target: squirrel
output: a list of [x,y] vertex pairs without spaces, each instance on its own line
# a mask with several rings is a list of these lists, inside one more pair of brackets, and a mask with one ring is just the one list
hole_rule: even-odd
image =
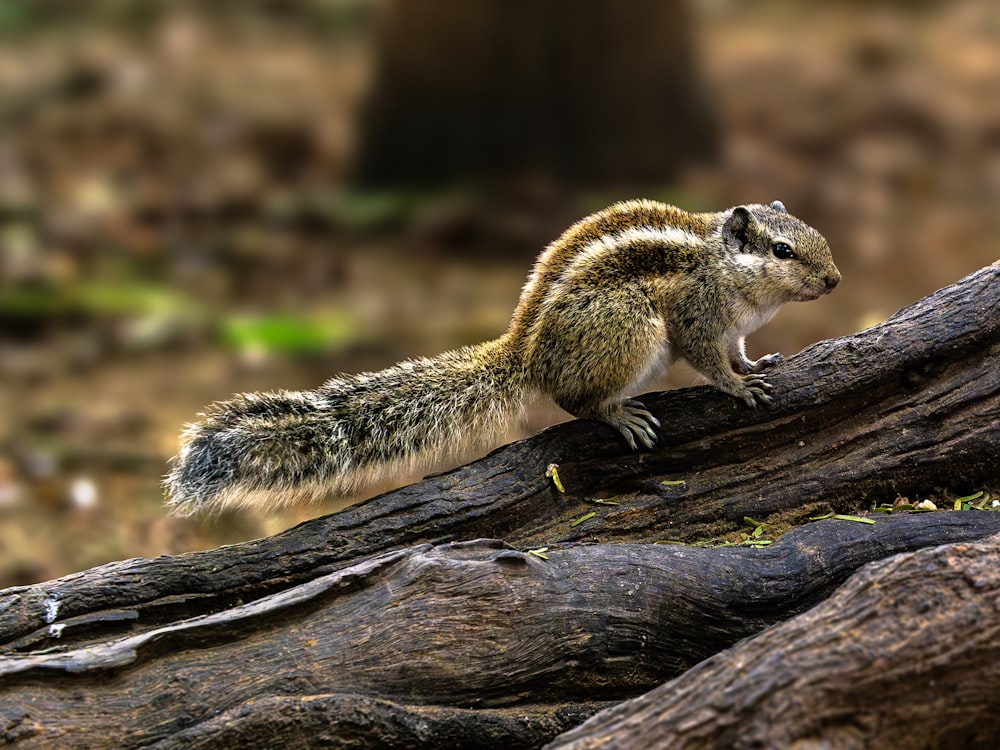
[[408,360],[381,371],[335,377],[315,390],[241,394],[210,407],[202,422],[189,425],[163,485],[174,513],[246,507],[267,511],[295,502],[337,496],[355,496],[387,477],[470,459],[497,446],[522,417],[528,399],[546,395],[573,416],[601,421],[616,429],[632,449],[655,447],[659,420],[633,396],[665,373],[674,358],[683,357],[722,391],[752,406],[773,401],[764,372],[781,359],[780,353],[748,360],[743,339],[769,320],[785,302],[813,300],[837,287],[841,277],[822,234],[788,213],[781,202],[741,205],[716,213],[690,213],[669,204],[640,199],[615,204],[575,223],[541,253],[524,286],[508,329],[498,339],[427,358]]

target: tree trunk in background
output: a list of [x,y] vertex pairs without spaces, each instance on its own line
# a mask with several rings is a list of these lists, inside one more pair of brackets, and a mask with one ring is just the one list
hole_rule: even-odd
[[577,0],[572,3],[542,0],[393,0],[386,3],[377,40],[375,83],[362,118],[355,180],[362,185],[423,184],[491,177],[543,174],[566,181],[665,181],[683,164],[715,155],[715,126],[700,84],[694,47],[694,18],[685,0]]

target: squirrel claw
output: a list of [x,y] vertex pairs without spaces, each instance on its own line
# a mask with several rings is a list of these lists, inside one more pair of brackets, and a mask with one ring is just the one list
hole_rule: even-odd
[[639,442],[647,449],[654,448],[657,438],[657,434],[654,428],[662,426],[660,422],[640,401],[630,399],[622,403],[618,410],[604,417],[604,421],[618,430],[622,435],[632,450],[639,450]]
[[741,399],[751,408],[756,408],[758,403],[771,404],[774,398],[769,394],[773,387],[761,374],[753,373],[739,378],[738,382],[730,390],[727,386],[724,390],[734,396]]

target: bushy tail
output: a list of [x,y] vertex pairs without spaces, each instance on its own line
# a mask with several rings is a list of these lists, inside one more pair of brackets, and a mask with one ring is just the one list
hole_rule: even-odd
[[242,394],[210,408],[203,421],[190,425],[183,435],[183,446],[164,482],[169,504],[180,514],[242,506],[268,510],[292,503],[332,497],[358,496],[368,488],[444,462],[465,460],[500,444],[521,412],[523,395],[516,369],[508,365],[502,339],[478,346],[460,349],[433,358],[408,361],[383,371],[335,378],[313,391]]

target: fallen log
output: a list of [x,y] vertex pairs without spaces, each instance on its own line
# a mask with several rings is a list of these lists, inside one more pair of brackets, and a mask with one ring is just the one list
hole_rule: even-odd
[[[388,552],[280,592],[220,612],[168,622],[134,635],[116,635],[118,619],[59,622],[66,650],[0,655],[0,726],[17,728],[26,745],[143,746],[181,747],[198,740],[220,747],[244,747],[248,731],[269,734],[281,713],[319,715],[342,732],[364,705],[368,734],[354,726],[356,744],[363,747],[386,747],[386,724],[417,724],[429,705],[451,712],[471,706],[490,711],[454,722],[447,741],[483,745],[487,728],[498,723],[498,710],[516,707],[527,720],[520,732],[509,725],[490,747],[537,746],[567,727],[551,721],[557,709],[579,721],[606,701],[626,699],[657,685],[738,641],[819,601],[862,564],[943,539],[977,539],[1000,530],[1000,513],[972,512],[891,516],[871,525],[830,519],[795,529],[771,547],[702,548],[641,544],[573,545],[539,554],[516,551],[493,539]],[[398,728],[405,739],[398,746],[411,746],[417,737]],[[428,746],[440,746],[442,736],[430,736]]]
[[865,567],[823,604],[705,661],[678,678],[642,696],[608,709],[545,747],[549,750],[679,748],[694,749],[783,747],[955,749],[997,747],[1000,743],[1000,576],[1000,535],[972,544],[952,544],[897,556]]
[[[1000,264],[994,264],[855,335],[814,345],[775,368],[776,405],[752,411],[707,387],[654,395],[643,399],[667,427],[656,450],[632,454],[608,427],[581,421],[558,426],[468,465],[264,539],[201,553],[114,563],[51,582],[0,591],[0,736],[36,745],[90,736],[91,746],[245,746],[248,737],[280,731],[286,746],[308,745],[315,722],[328,722],[358,747],[433,746],[444,736],[450,746],[536,747],[605,705],[640,694],[738,640],[817,603],[860,564],[904,551],[992,534],[999,514],[964,512],[880,518],[875,526],[831,521],[794,530],[768,549],[700,549],[647,543],[715,539],[739,529],[745,516],[789,528],[825,511],[852,512],[903,494],[948,498],[977,489],[996,490],[1000,434]],[[555,462],[566,492],[558,492],[545,469]],[[502,543],[445,544],[480,537],[503,538]],[[657,586],[627,585],[640,573]],[[517,618],[531,612],[534,631]],[[545,546],[548,560],[526,551]]]

